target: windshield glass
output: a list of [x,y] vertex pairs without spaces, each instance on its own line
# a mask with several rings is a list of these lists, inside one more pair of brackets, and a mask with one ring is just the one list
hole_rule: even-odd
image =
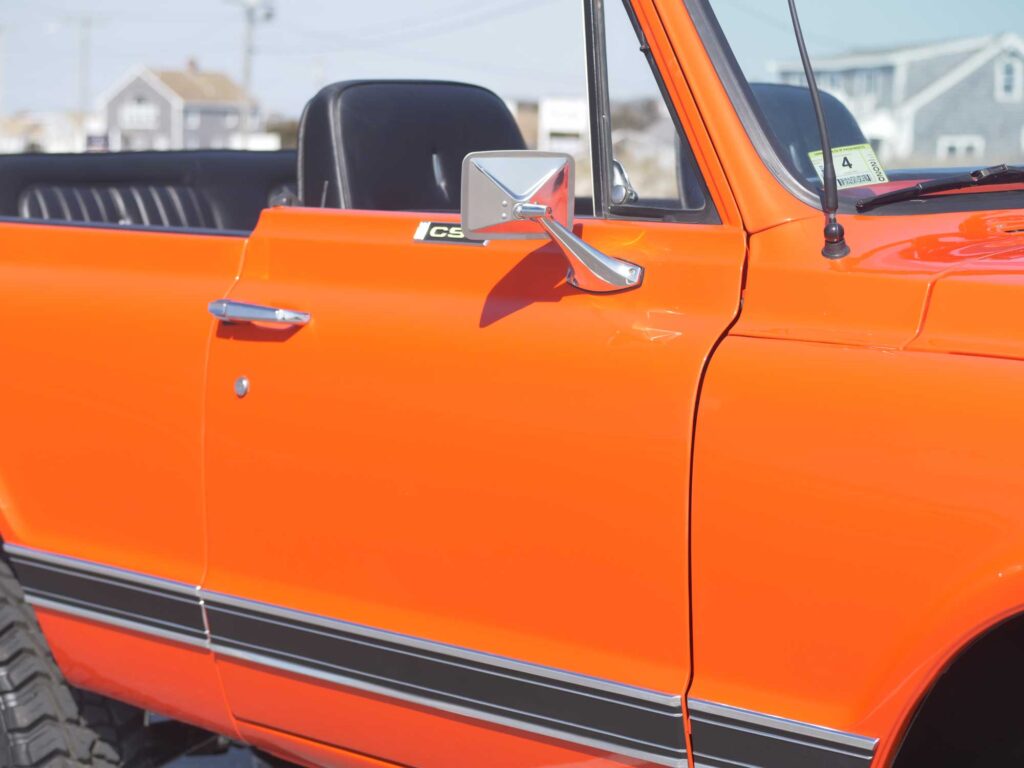
[[[861,198],[949,173],[999,164],[1024,164],[1024,3],[1019,0],[862,0],[853,4],[836,0],[804,0],[797,4],[830,129],[841,194],[845,199]],[[784,166],[806,187],[816,192],[820,187],[821,157],[820,144],[786,0],[708,0],[749,88],[761,126]]]

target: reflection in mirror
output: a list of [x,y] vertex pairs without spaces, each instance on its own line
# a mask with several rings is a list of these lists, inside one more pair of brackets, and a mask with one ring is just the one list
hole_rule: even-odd
[[571,230],[574,201],[574,161],[568,154],[521,151],[473,152],[464,158],[462,180],[462,225],[465,236],[473,240],[550,238],[560,248],[568,263],[566,282],[577,289],[595,293],[609,293],[638,287],[643,281],[644,267],[605,254],[588,244]]
[[572,225],[574,190],[574,165],[572,157],[566,154],[530,151],[473,152],[464,159],[462,186],[462,211],[464,232],[469,239],[542,239],[547,237],[542,227],[533,220],[515,217],[516,204],[537,204],[550,209],[550,217],[570,229]]

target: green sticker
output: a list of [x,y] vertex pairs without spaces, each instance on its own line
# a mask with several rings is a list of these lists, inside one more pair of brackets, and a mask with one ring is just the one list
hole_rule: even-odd
[[[888,178],[870,143],[833,148],[832,152],[838,185],[842,189],[888,182]],[[822,150],[808,153],[808,155],[817,172],[819,180],[823,181],[824,157]]]

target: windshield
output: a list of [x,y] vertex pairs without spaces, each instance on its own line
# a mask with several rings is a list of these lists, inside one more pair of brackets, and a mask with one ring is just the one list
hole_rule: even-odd
[[[842,199],[851,201],[955,172],[997,164],[1024,164],[1024,2],[1017,0],[861,0],[857,3],[835,0],[803,0],[797,4],[827,118]],[[773,153],[799,184],[816,193],[820,188],[822,161],[819,138],[785,0],[707,0],[748,86],[746,93],[768,142],[761,151]]]

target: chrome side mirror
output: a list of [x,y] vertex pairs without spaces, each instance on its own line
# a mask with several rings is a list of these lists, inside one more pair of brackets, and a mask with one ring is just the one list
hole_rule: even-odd
[[644,271],[641,266],[603,254],[572,233],[574,202],[574,160],[569,154],[534,151],[471,152],[463,161],[461,210],[463,233],[471,240],[506,239],[541,239],[549,237],[560,247],[569,264],[566,281],[574,287],[591,292],[611,292],[637,287],[642,282]]

